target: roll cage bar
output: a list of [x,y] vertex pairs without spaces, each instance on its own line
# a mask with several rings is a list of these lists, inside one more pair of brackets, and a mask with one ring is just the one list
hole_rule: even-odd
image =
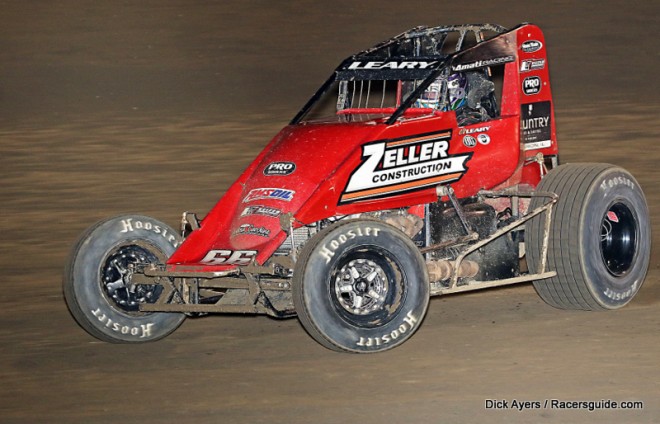
[[[505,27],[493,24],[468,24],[462,25],[430,27],[420,26],[411,29],[345,59],[289,123],[293,125],[300,123],[313,106],[336,81],[375,80],[423,80],[412,93],[401,103],[386,121],[387,126],[395,123],[425,90],[444,72],[448,73],[451,67],[472,61],[476,63],[482,55],[470,54],[474,48],[486,41],[494,40],[508,31]],[[497,45],[495,49],[487,49],[487,54],[500,54],[498,63],[504,63],[515,60],[514,51]],[[473,33],[477,44],[469,47],[465,48],[466,35]],[[456,44],[453,48],[449,44],[450,34],[457,34]],[[486,38],[484,32],[496,33],[490,38]],[[473,68],[488,66],[488,63]]]

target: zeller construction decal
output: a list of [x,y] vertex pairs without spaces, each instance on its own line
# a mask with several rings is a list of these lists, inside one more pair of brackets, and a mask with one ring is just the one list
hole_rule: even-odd
[[395,193],[413,191],[429,186],[459,180],[467,170],[466,164],[473,154],[448,155],[451,130],[445,131],[423,134],[399,139],[383,140],[367,144],[362,147],[362,161],[352,174],[340,199],[340,203],[348,203],[361,200],[385,197]]

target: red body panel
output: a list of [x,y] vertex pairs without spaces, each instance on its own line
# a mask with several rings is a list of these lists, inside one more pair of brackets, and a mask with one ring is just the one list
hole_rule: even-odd
[[522,183],[536,185],[540,179],[538,163],[526,163],[525,158],[540,154],[557,155],[556,136],[544,39],[540,29],[530,24],[504,35],[517,43],[515,60],[505,65],[500,118],[458,128],[455,112],[439,112],[426,116],[406,117],[389,126],[378,120],[359,123],[308,123],[288,126],[279,133],[231,187],[205,218],[200,229],[192,233],[168,261],[170,269],[192,266],[197,270],[221,270],[248,263],[253,259],[262,265],[287,238],[279,218],[290,212],[295,219],[294,227],[335,216],[412,206],[437,201],[435,188],[439,184],[450,184],[458,197],[474,196],[481,189],[500,188]]

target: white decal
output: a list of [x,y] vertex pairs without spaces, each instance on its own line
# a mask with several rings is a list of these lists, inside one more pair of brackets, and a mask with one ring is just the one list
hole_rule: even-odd
[[258,227],[250,223],[246,223],[239,226],[232,234],[232,236],[245,235],[252,235],[264,237],[268,238],[270,234],[270,230],[264,227]]
[[137,230],[147,230],[160,235],[168,241],[172,246],[177,247],[179,244],[174,234],[169,233],[167,229],[160,226],[152,223],[149,221],[143,222],[139,220],[134,220],[131,218],[121,219],[122,228],[121,233],[133,232]]
[[362,199],[383,197],[397,192],[413,190],[450,181],[458,180],[467,170],[465,164],[470,158],[472,153],[450,156],[448,152],[451,132],[436,133],[403,139],[381,141],[364,145],[362,149],[362,162],[350,177],[340,201],[344,203]]
[[547,148],[551,147],[553,141],[549,140],[542,140],[544,141],[533,142],[524,144],[524,149],[525,151],[532,150]]
[[531,95],[538,94],[541,90],[542,86],[542,82],[541,78],[537,76],[528,77],[523,80],[522,88],[525,95]]
[[271,163],[264,168],[263,173],[266,176],[284,176],[292,174],[296,169],[296,165],[292,162],[275,162]]
[[535,117],[533,118],[529,118],[522,121],[522,129],[524,130],[537,129],[549,126],[549,117]]
[[360,337],[356,344],[359,346],[369,347],[374,346],[379,346],[393,342],[398,338],[407,332],[413,329],[418,320],[413,314],[411,310],[404,318],[404,322],[397,328],[386,334],[374,337]]
[[452,66],[452,71],[465,71],[488,66],[499,65],[504,63],[511,62],[515,60],[514,56],[506,56],[504,57],[496,58],[481,60],[474,62],[465,64],[461,64]]
[[543,46],[543,45],[540,41],[536,40],[528,40],[524,42],[523,42],[521,46],[521,50],[526,53],[533,53],[539,51]]
[[204,258],[199,262],[211,265],[218,265],[222,264],[231,265],[248,265],[256,255],[258,251],[252,250],[239,250],[235,251],[229,250],[210,250]]
[[270,207],[258,205],[254,206],[249,206],[245,208],[242,212],[240,216],[259,215],[274,217],[278,217],[282,212],[278,209]]
[[490,136],[487,134],[479,134],[477,137],[478,142],[483,145],[488,145],[490,142]]
[[347,68],[350,70],[371,70],[394,69],[426,69],[437,63],[437,61],[403,61],[399,62],[395,61],[389,61],[385,62],[381,61],[371,61],[367,62],[355,61]]
[[321,256],[325,258],[327,265],[331,260],[338,248],[348,241],[357,238],[355,237],[371,236],[378,237],[380,230],[379,228],[374,228],[368,226],[364,227],[358,227],[354,230],[349,230],[341,234],[329,242],[324,244],[320,252]]
[[530,71],[544,69],[545,67],[545,59],[528,59],[530,60],[525,60],[521,62],[520,72],[528,72]]
[[97,318],[99,322],[105,324],[105,327],[110,329],[115,332],[125,335],[135,336],[141,338],[150,337],[154,326],[153,323],[142,324],[139,326],[133,326],[123,325],[120,323],[114,321],[110,318],[99,308],[90,312]]

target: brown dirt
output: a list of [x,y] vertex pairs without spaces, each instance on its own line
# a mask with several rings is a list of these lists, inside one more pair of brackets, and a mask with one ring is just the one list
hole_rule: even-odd
[[[0,421],[5,423],[284,422],[290,423],[583,422],[660,422],[660,282],[660,254],[654,249],[650,274],[638,297],[626,309],[605,313],[565,312],[545,306],[529,285],[433,299],[422,329],[402,347],[379,355],[345,355],[325,350],[308,337],[296,320],[277,321],[264,317],[215,316],[188,320],[175,334],[160,342],[136,346],[99,343],[82,331],[68,314],[60,290],[61,273],[71,244],[83,229],[100,218],[124,212],[143,212],[175,225],[183,209],[205,213],[240,172],[344,56],[415,25],[489,21],[511,26],[523,21],[536,22],[546,31],[563,162],[592,161],[616,163],[633,171],[646,192],[655,228],[655,246],[659,243],[660,195],[657,190],[660,135],[656,44],[649,29],[656,28],[659,5],[653,2],[603,2],[580,5],[558,0],[532,6],[531,2],[444,2],[334,1],[322,6],[314,2],[227,1],[210,4],[186,1],[90,2],[73,0],[48,2],[0,2],[0,198],[3,204],[0,225]],[[486,399],[541,401],[548,399],[598,401],[644,401],[642,410],[486,410]]]

